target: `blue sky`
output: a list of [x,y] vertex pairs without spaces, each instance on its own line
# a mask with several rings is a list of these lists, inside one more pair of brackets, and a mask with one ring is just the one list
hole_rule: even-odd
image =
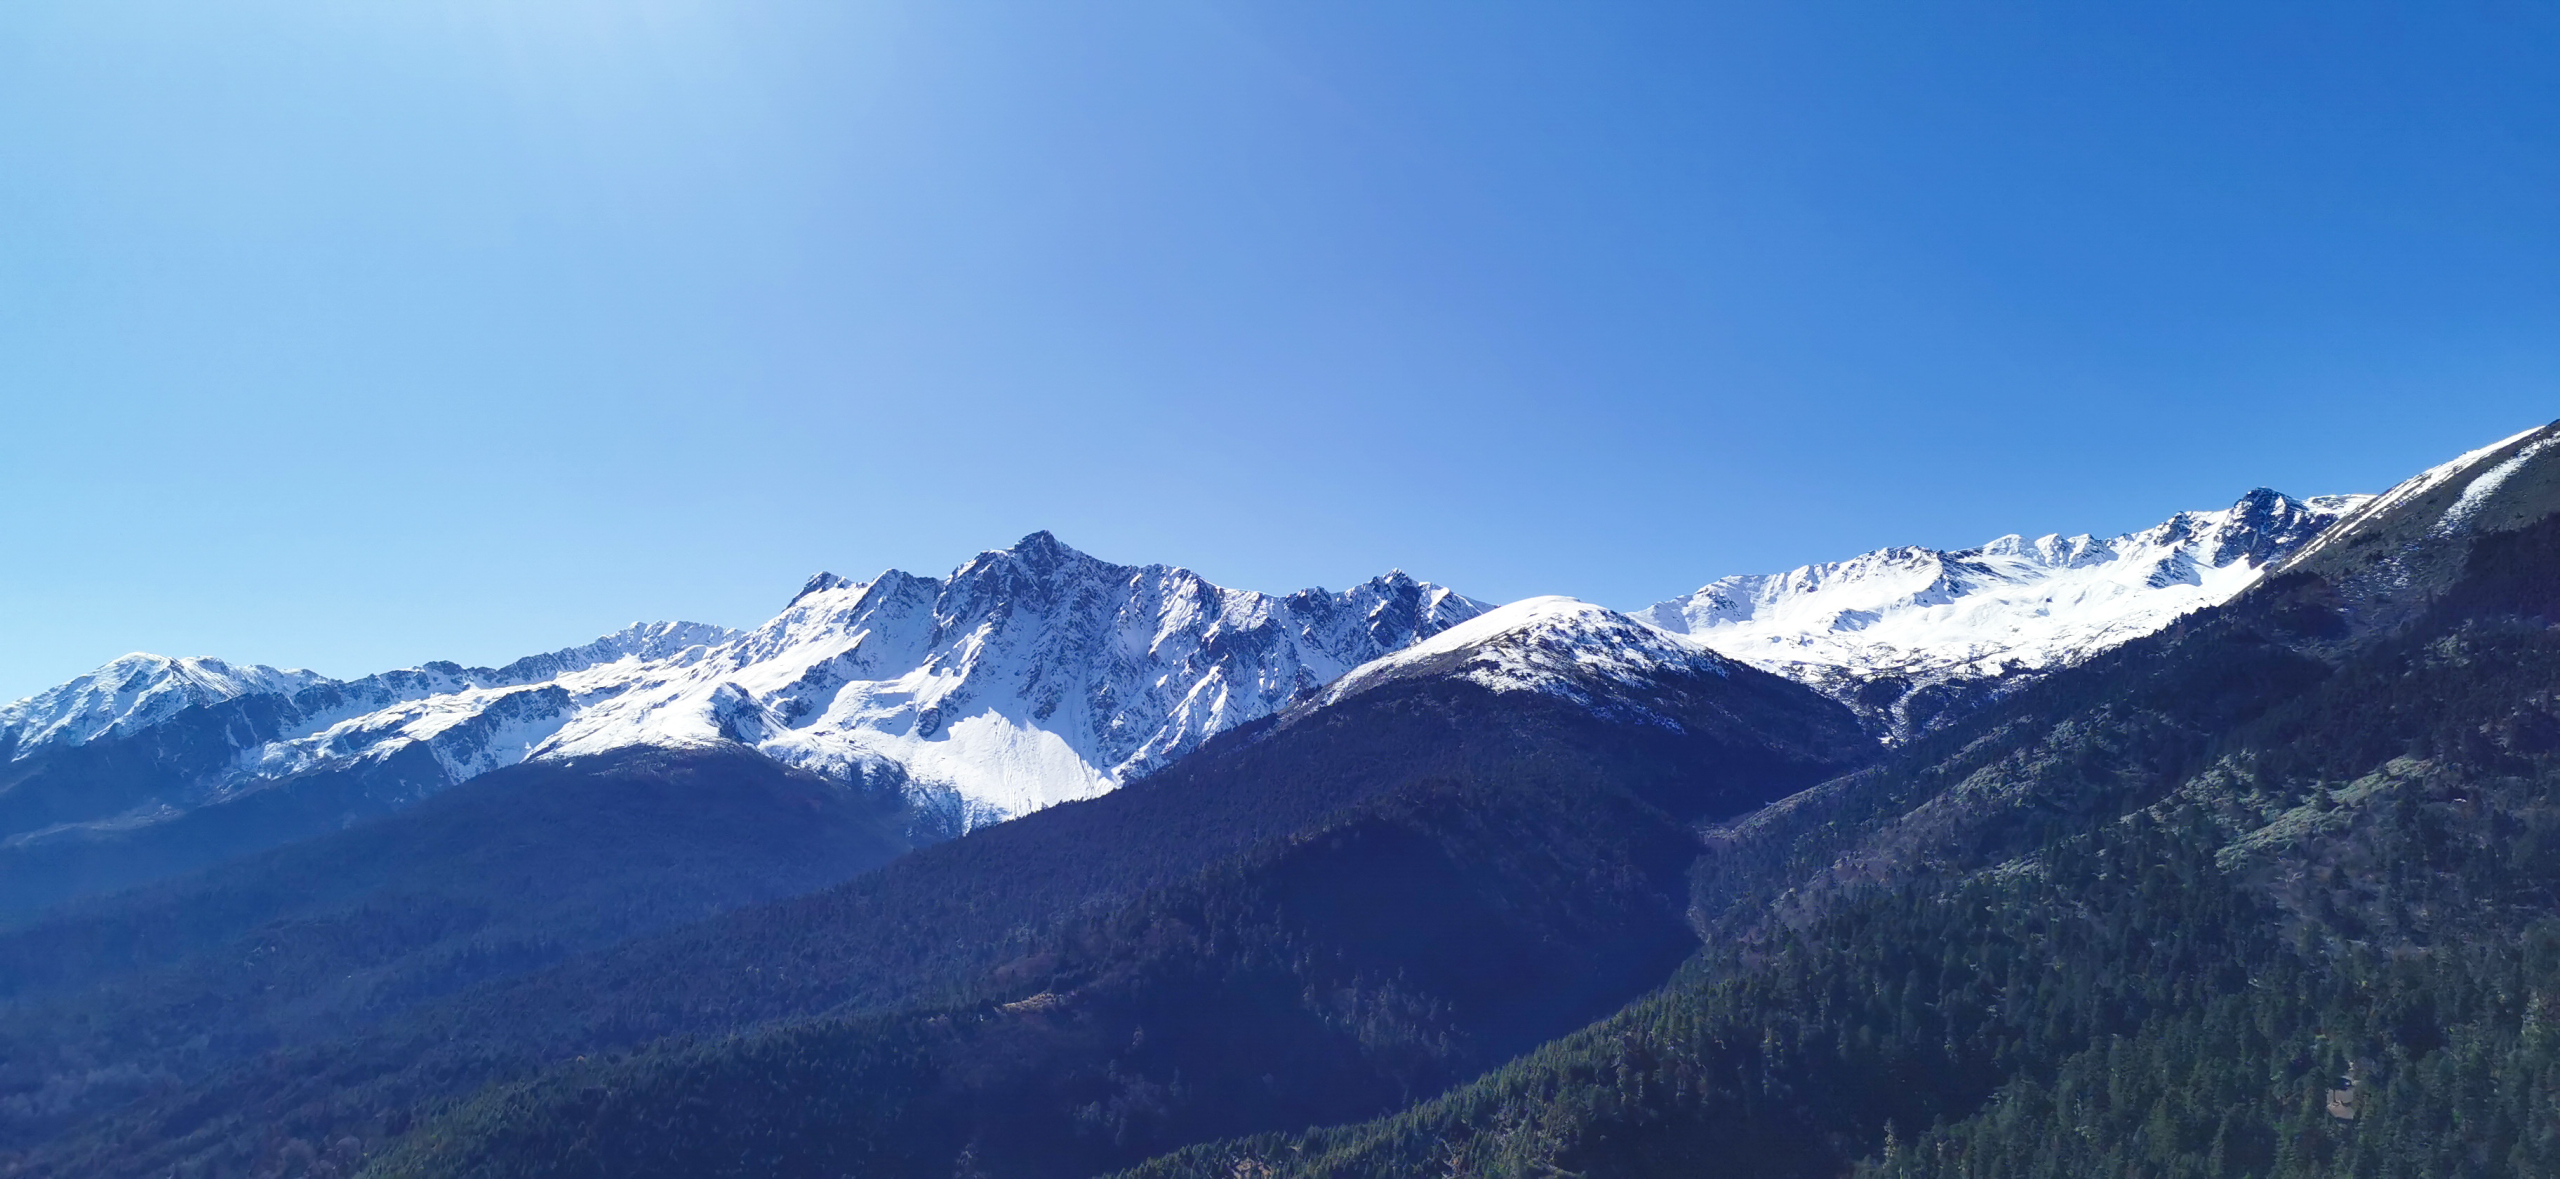
[[1631,608],[1728,573],[1774,569],[1894,543],[1965,545],[2008,531],[2119,532],[2265,484],[2302,494],[2367,489],[2560,412],[2560,11],[2552,4],[2209,4],[793,3],[659,0],[19,1],[0,20],[0,698],[28,693],[134,648],[358,673],[440,657],[491,663],[649,617],[756,624],[813,572],[939,571],[1039,527],[1111,560],[1186,564],[1232,586],[1340,586],[1395,565],[1488,599],[1557,591]]

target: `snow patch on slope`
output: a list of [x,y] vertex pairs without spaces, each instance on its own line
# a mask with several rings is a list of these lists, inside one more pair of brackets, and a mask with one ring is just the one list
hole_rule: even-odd
[[2543,428],[2537,427],[2510,436],[2490,445],[2470,451],[2400,482],[2379,495],[2368,497],[2352,511],[2346,514],[2313,543],[2304,546],[2284,560],[2280,568],[2288,569],[2302,565],[2337,541],[2355,532],[2362,526],[2433,490],[2470,468]]
[[2517,471],[2560,439],[2560,434],[2539,439],[2472,479],[2435,525],[2433,531],[2439,535],[2450,535],[2461,531],[2490,499]]

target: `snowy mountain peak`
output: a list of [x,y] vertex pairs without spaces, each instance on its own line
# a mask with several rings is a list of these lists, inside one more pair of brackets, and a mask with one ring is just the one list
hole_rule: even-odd
[[[749,632],[684,622],[636,624],[588,643],[484,669],[439,662],[340,682],[308,672],[136,655],[0,711],[0,746],[11,757],[130,735],[193,713],[188,763],[148,805],[171,814],[318,771],[399,763],[403,790],[424,791],[530,758],[580,755],[639,745],[746,744],[795,767],[907,793],[956,830],[1103,791],[1169,763],[1218,732],[1293,707],[1311,707],[1418,675],[1455,675],[1498,691],[1538,691],[1597,705],[1634,706],[1645,685],[1732,675],[1735,659],[1821,688],[1897,734],[1926,727],[1933,694],[2072,662],[2229,596],[2371,497],[2297,500],[2259,488],[2222,511],[2185,513],[2123,537],[2005,536],[1964,551],[1902,546],[1773,575],[1725,578],[1632,617],[1566,598],[1537,598],[1497,610],[1394,569],[1340,591],[1312,588],[1281,595],[1223,588],[1179,566],[1115,564],[1076,550],[1045,530],[976,555],[940,579],[890,569],[864,582],[818,572],[773,617]],[[2494,474],[2524,462],[2504,450],[2478,456]]]
[[1731,669],[1727,660],[1691,639],[1644,624],[1624,614],[1568,597],[1543,595],[1499,607],[1347,673],[1323,693],[1319,703],[1328,705],[1393,684],[1419,678],[1460,678],[1500,692],[1537,691],[1588,703],[1623,688],[1648,687],[1668,672],[1723,676]]
[[[2164,626],[2183,613],[2226,600],[2373,497],[2327,496],[2303,501],[2260,487],[2222,510],[2181,512],[2152,527],[2112,538],[2008,535],[1964,551],[1898,547],[1778,574],[1728,577],[1635,614],[1649,625],[1696,639],[1723,654],[1831,692],[1900,737],[1926,727],[1930,715],[1909,705],[1944,703],[1946,685],[1985,682],[2066,665]],[[1878,681],[1899,681],[1895,691],[1875,692]]]
[[795,604],[801,599],[813,594],[850,586],[854,584],[848,580],[830,572],[821,571],[811,577],[786,605]]
[[538,753],[575,754],[632,744],[743,740],[786,762],[843,778],[898,781],[941,802],[961,827],[1098,792],[1163,764],[1217,732],[1269,713],[1368,660],[1479,614],[1484,606],[1397,573],[1338,594],[1316,588],[1281,597],[1220,587],[1183,568],[1113,565],[1037,531],[1009,548],[982,552],[939,581],[892,570],[867,583],[816,581],[778,617],[694,668],[583,711]]
[[1025,536],[1004,552],[1035,565],[1055,563],[1071,559],[1091,559],[1084,554],[1065,545],[1047,530],[1037,530]]

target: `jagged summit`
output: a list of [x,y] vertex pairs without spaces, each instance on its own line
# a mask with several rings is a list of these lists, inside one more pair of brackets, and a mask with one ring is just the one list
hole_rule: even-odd
[[1312,588],[1282,597],[1218,587],[1184,568],[1113,565],[1037,531],[1011,547],[978,554],[941,580],[891,570],[867,583],[816,582],[780,616],[693,669],[586,710],[542,749],[568,755],[639,743],[743,740],[788,763],[847,779],[895,778],[938,799],[962,826],[1094,794],[1173,759],[1220,730],[1270,713],[1359,665],[1480,613],[1483,605],[1398,574],[1338,593]]
[[828,571],[820,571],[809,578],[786,606],[793,604],[812,594],[856,584],[848,580]]
[[1964,551],[1901,546],[1778,574],[1728,577],[1635,614],[1650,625],[1695,638],[1726,655],[1829,691],[1899,737],[1925,729],[1956,692],[2072,663],[2164,626],[2183,613],[2226,600],[2373,497],[2327,496],[2304,501],[2259,487],[2221,511],[2180,512],[2157,526],[2111,538],[2008,535]]
[[998,552],[1010,554],[1030,563],[1043,564],[1074,558],[1086,558],[1086,555],[1060,542],[1054,534],[1046,530],[1035,530],[1022,538],[1009,548]]

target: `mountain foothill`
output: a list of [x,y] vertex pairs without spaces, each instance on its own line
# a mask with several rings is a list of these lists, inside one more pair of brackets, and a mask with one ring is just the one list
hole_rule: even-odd
[[2560,423],[2490,444],[2372,495],[2288,496],[2266,489],[2120,537],[2003,537],[1967,550],[1895,548],[1778,574],[1730,576],[1632,613],[1551,596],[1496,606],[1394,571],[1343,591],[1243,592],[1167,565],[1117,566],[1038,533],[940,576],[815,577],[757,629],[655,622],[492,669],[437,663],[352,679],[210,659],[131,655],[0,713],[0,1174],[53,1177],[1238,1176],[2528,1176],[2560,1169]]

